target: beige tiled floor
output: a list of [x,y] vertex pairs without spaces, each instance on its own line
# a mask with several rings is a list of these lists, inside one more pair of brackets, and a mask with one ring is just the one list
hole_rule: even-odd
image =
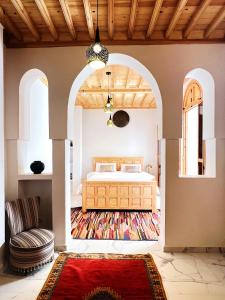
[[[82,253],[99,253],[103,252],[108,253],[151,253],[157,265],[162,277],[168,300],[225,300],[225,256],[221,254],[205,253],[192,254],[190,253],[163,253],[159,244],[155,242],[112,241],[90,241],[72,240],[70,248],[71,251]],[[53,264],[49,264],[33,275],[23,277],[7,274],[0,274],[0,300],[32,300],[36,298]]]

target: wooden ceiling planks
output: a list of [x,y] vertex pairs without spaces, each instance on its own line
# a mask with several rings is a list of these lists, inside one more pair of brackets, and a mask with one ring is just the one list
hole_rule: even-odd
[[[224,43],[225,27],[225,0],[131,0],[99,0],[99,24],[101,39],[105,45],[114,44],[160,44],[183,43],[205,43],[220,42]],[[89,45],[95,37],[96,19],[96,0],[0,0],[0,17],[6,33],[5,41],[6,47],[37,47],[83,45]]]
[[[118,65],[107,66],[105,69],[95,71],[83,84],[78,92],[77,97],[75,103],[76,106],[81,106],[86,109],[99,109],[103,108],[107,100],[108,90],[113,98],[113,104],[116,109],[121,108],[131,108],[135,109],[148,108],[156,108],[156,104],[154,96],[151,89],[146,81],[142,76],[132,69],[124,66]],[[111,76],[109,78],[106,74],[107,70],[111,72]]]
[[8,30],[9,30],[10,34],[11,32],[17,40],[21,41],[22,37],[21,33],[18,30],[15,26],[10,19],[11,18],[7,15],[5,13],[1,7],[0,8],[0,23],[3,24],[4,27]]
[[223,7],[214,18],[213,20],[208,27],[205,33],[205,38],[209,38],[212,33],[217,27],[225,18],[225,7]]
[[47,7],[44,0],[35,0],[35,2],[45,23],[49,30],[54,40],[57,40],[58,38],[58,34],[56,29],[53,23],[52,19],[50,15]]
[[212,0],[203,0],[199,7],[194,14],[189,23],[183,34],[184,38],[187,38],[191,32],[198,22],[200,18],[200,17],[209,5],[211,1]]
[[108,0],[108,31],[109,39],[113,40],[114,30],[114,0]]
[[153,10],[152,14],[148,28],[146,36],[146,38],[150,38],[152,33],[154,30],[154,28],[158,19],[160,12],[163,2],[163,0],[156,0],[155,2],[155,6]]
[[75,41],[76,37],[76,32],[72,17],[71,12],[69,7],[68,2],[67,0],[59,0],[64,16],[65,20],[67,24],[67,26],[73,40],[74,39]]
[[30,31],[35,39],[35,40],[39,40],[40,38],[40,36],[29,15],[23,4],[24,3],[20,0],[10,0],[17,12],[21,18],[27,26]]

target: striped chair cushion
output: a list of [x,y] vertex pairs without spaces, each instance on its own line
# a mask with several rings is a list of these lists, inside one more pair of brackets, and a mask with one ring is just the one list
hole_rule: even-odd
[[9,227],[11,232],[11,236],[13,236],[23,231],[28,230],[32,228],[38,228],[39,224],[39,208],[40,198],[38,197],[35,197],[31,198],[23,199],[19,199],[12,201],[7,201],[6,204],[6,211],[7,211]]
[[10,243],[11,246],[19,248],[25,248],[29,249],[40,248],[47,245],[47,244],[52,242],[54,239],[54,235],[51,231],[44,229],[31,229],[31,230],[19,233],[11,238]]

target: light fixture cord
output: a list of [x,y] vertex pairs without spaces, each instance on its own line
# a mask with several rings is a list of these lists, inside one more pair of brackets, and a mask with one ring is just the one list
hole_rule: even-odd
[[98,0],[97,1],[97,28],[98,26]]
[[109,73],[108,75],[108,97],[109,95]]

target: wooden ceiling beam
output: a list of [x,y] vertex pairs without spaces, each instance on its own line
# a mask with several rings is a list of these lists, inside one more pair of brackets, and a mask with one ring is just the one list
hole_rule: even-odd
[[75,100],[75,105],[78,106],[84,106],[84,104],[85,106],[84,99],[81,95],[77,95],[76,99]]
[[88,29],[89,34],[90,38],[94,40],[95,36],[94,26],[93,23],[92,12],[91,7],[90,0],[83,0],[83,2],[85,13]]
[[146,37],[146,38],[150,38],[152,33],[153,33],[155,25],[156,25],[160,12],[162,6],[163,0],[156,0],[155,4],[151,18],[147,32]]
[[150,104],[150,108],[157,108],[155,100],[155,98],[153,98],[150,102],[149,106]]
[[71,36],[75,41],[76,38],[76,33],[72,18],[72,17],[69,6],[67,0],[59,0],[64,16],[65,20]]
[[49,30],[54,40],[57,40],[58,38],[58,34],[54,25],[52,19],[50,15],[47,7],[44,1],[45,0],[35,0],[35,2],[45,23]]
[[6,14],[2,8],[1,6],[0,9],[0,23],[2,23],[3,27],[4,27],[12,33],[16,39],[20,41],[22,40],[22,36],[21,34],[14,24],[10,19],[7,14]]
[[193,18],[192,16],[191,19],[187,27],[184,32],[183,37],[186,38],[189,36],[194,27],[197,23],[198,22],[200,17],[205,10],[208,6],[210,4],[211,0],[205,0],[203,1],[202,1],[199,7],[199,8],[196,9],[196,13],[195,11]]
[[133,35],[135,23],[136,16],[137,12],[138,4],[138,0],[132,0],[131,8],[130,12],[130,16],[128,30],[128,37],[131,39]]
[[174,30],[175,27],[179,18],[183,11],[188,0],[180,0],[179,3],[178,3],[172,18],[167,29],[165,36],[168,40],[169,39]]
[[[109,92],[113,94],[114,93],[143,93],[147,94],[152,93],[152,91],[151,89],[143,88],[115,88],[113,89],[109,89]],[[79,93],[84,94],[84,93],[89,94],[97,94],[108,93],[108,89],[94,88],[89,88],[85,89],[80,89]]]
[[132,101],[132,106],[134,106],[135,99],[137,94],[135,93],[134,93]]
[[[212,38],[208,39],[204,38],[184,39],[157,39],[135,40],[110,40],[104,41],[104,45],[120,45],[118,46],[127,45],[161,45],[184,44],[224,44],[224,33],[222,38]],[[53,41],[41,41],[37,42],[31,41],[16,41],[10,40],[6,42],[6,47],[11,48],[27,48],[60,47],[83,46],[89,46],[91,41],[87,40],[65,41],[61,40]]]
[[138,86],[139,90],[144,80],[144,78],[140,75]]
[[109,38],[112,39],[113,39],[114,31],[114,0],[108,0],[108,30]]
[[142,98],[141,104],[140,102],[140,107],[142,107],[143,109],[145,101],[147,97],[147,94],[143,96],[145,97]]
[[13,5],[15,8],[17,12],[29,29],[30,30],[32,34],[35,39],[36,40],[40,40],[40,36],[32,21],[27,12],[21,0],[10,0]]
[[223,7],[214,18],[210,25],[209,26],[206,30],[205,34],[205,38],[209,38],[209,37],[211,34],[216,28],[225,18],[225,7]]
[[130,73],[130,69],[129,67],[126,75],[125,86],[126,89],[128,86]]

